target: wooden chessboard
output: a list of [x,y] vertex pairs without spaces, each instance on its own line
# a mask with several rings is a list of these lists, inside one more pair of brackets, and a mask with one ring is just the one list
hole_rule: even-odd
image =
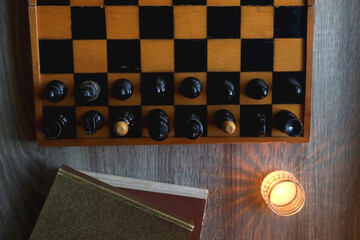
[[[296,0],[111,0],[29,0],[29,11],[33,62],[37,142],[41,146],[109,145],[187,144],[257,142],[309,142],[310,136],[311,94],[313,42],[314,1]],[[162,109],[168,114],[170,122],[170,135],[165,141],[157,142],[149,138],[146,118],[152,109]],[[277,129],[272,122],[274,115],[282,110],[290,110],[303,123],[304,131],[300,137],[290,137]],[[177,120],[185,113],[193,111],[199,114],[204,128],[203,136],[195,141],[183,137],[181,125]],[[41,131],[43,119],[58,113],[68,116],[69,123],[58,139],[46,139]],[[81,120],[84,113],[91,110],[97,110],[104,116],[105,125],[93,135],[86,135]],[[62,81],[67,87],[68,93],[64,100],[54,103],[43,99],[43,89],[52,80]],[[234,134],[225,133],[214,124],[214,113],[221,109],[227,109],[234,114],[237,128]],[[114,120],[120,111],[132,111],[135,117],[134,125],[126,136],[120,137],[114,133]],[[199,97],[192,99],[186,98],[179,93],[179,85],[186,77],[197,77],[201,82],[204,90]],[[248,82],[255,78],[263,79],[268,85],[270,90],[268,96],[260,100],[252,99],[245,94],[245,88]],[[90,79],[101,85],[101,94],[95,102],[85,103],[78,96],[80,84]],[[134,92],[129,99],[121,101],[113,97],[110,90],[114,82],[121,78],[129,79],[134,86]],[[149,97],[147,84],[158,76],[163,77],[169,87],[166,95],[160,102]],[[227,103],[216,98],[217,82],[225,77],[235,85],[235,97]],[[296,79],[305,91],[300,97],[284,97],[280,87],[286,78]],[[257,137],[252,130],[254,126],[251,117],[259,111],[265,113],[267,132],[265,137]]]

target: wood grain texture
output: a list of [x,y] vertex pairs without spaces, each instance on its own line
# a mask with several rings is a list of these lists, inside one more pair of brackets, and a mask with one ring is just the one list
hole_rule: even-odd
[[[202,240],[264,239],[360,239],[360,123],[360,70],[359,66],[360,58],[360,2],[356,0],[340,0],[336,1],[320,0],[316,1],[316,17],[314,49],[314,68],[311,142],[307,144],[249,144],[227,145],[148,146],[104,147],[42,148],[36,147],[34,127],[34,115],[30,47],[26,0],[2,0],[0,4],[0,197],[0,239],[26,239],[30,233],[47,194],[57,168],[64,164],[80,169],[191,186],[208,188],[210,192],[202,236]],[[264,205],[260,195],[260,181],[270,171],[276,169],[290,170],[304,186],[307,196],[305,207],[299,214],[286,218],[276,216]]]

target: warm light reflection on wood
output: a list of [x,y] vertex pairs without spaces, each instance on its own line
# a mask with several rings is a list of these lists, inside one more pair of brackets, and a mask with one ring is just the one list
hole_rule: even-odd
[[[273,239],[273,229],[268,226],[274,222],[284,228],[284,234],[288,233],[286,226],[297,226],[300,216],[289,219],[279,217],[270,210],[259,190],[262,181],[266,174],[277,169],[284,169],[305,180],[303,184],[306,188],[306,198],[313,200],[319,193],[319,189],[312,186],[313,181],[307,181],[316,177],[316,182],[321,182],[321,186],[328,187],[325,193],[329,197],[339,198],[338,194],[330,190],[334,183],[339,180],[340,176],[329,178],[329,174],[347,158],[349,153],[353,152],[360,140],[360,135],[354,136],[348,140],[344,134],[358,123],[359,115],[345,125],[340,125],[337,129],[329,134],[313,146],[306,144],[255,144],[245,150],[237,145],[224,145],[224,152],[218,151],[211,152],[210,164],[222,162],[222,168],[217,168],[205,173],[205,177],[218,180],[221,187],[210,191],[210,197],[219,207],[208,211],[206,215],[223,220],[218,231],[232,231],[237,232],[241,239]],[[319,204],[325,204],[330,209],[342,212],[349,210],[345,205],[332,202],[326,202],[326,199],[322,199]],[[319,125],[312,130],[312,135],[322,134],[323,129]],[[311,213],[311,204],[303,215]],[[330,118],[323,119],[325,125],[329,124]],[[344,139],[340,144],[333,145],[340,139]],[[252,236],[249,238],[243,236]]]

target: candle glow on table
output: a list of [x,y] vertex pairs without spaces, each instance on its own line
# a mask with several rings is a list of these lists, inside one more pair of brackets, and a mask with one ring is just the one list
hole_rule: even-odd
[[285,171],[274,171],[267,175],[264,179],[261,186],[261,192],[264,200],[268,205],[276,214],[284,216],[289,216],[295,214],[301,210],[305,203],[305,191],[297,180],[292,174]]

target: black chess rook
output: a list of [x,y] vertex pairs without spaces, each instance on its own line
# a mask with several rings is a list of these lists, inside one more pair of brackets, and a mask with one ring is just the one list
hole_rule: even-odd
[[61,114],[57,115],[48,119],[44,119],[44,121],[42,125],[42,131],[45,137],[45,139],[54,139],[59,138],[64,129],[68,123],[69,122],[67,117]]
[[67,88],[65,84],[61,81],[57,80],[52,80],[54,81],[49,82],[44,89],[44,91],[43,95],[45,99],[51,102],[59,102],[63,100],[66,97],[67,93]]

